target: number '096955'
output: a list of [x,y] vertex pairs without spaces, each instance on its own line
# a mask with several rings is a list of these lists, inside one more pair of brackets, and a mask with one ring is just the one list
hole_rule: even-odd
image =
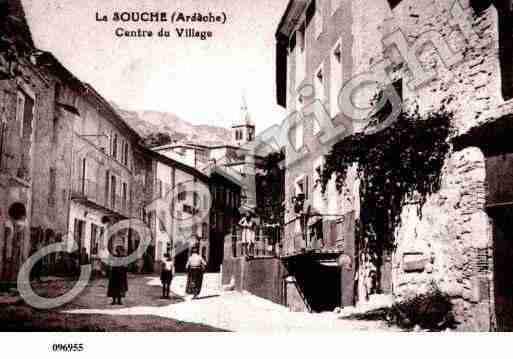
[[74,344],[53,344],[52,347],[52,351],[57,352],[82,352],[84,349],[84,345],[81,343],[76,343]]

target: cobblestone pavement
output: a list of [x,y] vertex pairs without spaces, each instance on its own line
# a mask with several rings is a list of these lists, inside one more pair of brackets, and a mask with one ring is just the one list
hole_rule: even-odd
[[[198,299],[185,301],[164,306],[136,306],[128,308],[113,309],[83,309],[66,311],[67,313],[86,314],[131,315],[150,315],[194,323],[199,323],[231,331],[250,332],[264,332],[269,333],[278,332],[317,331],[350,331],[354,330],[373,331],[392,331],[396,330],[381,322],[346,320],[337,319],[334,313],[322,313],[318,314],[290,312],[287,308],[247,293],[231,292],[220,292],[220,274],[206,274],[203,285],[202,291]],[[173,279],[172,290],[177,295],[184,296],[186,279],[185,275],[178,275]],[[152,278],[148,280],[147,286],[160,286],[159,278]]]

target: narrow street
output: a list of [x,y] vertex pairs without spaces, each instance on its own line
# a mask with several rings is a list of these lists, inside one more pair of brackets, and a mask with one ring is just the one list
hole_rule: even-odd
[[[189,301],[173,300],[167,304],[162,304],[160,299],[154,299],[160,305],[148,305],[148,301],[142,301],[141,304],[116,307],[93,304],[89,308],[64,310],[66,314],[125,316],[133,316],[150,315],[155,317],[172,319],[177,321],[200,324],[225,330],[240,332],[248,332],[283,333],[301,330],[306,331],[331,331],[376,330],[380,331],[393,330],[384,323],[380,322],[339,320],[333,313],[312,314],[308,313],[293,313],[286,308],[248,293],[230,292],[220,292],[220,274],[207,274],[204,278],[203,289],[198,299]],[[160,280],[156,277],[145,277],[146,282],[138,281],[135,291],[139,292],[146,291],[150,288],[160,289]],[[178,275],[173,279],[172,292],[179,297],[185,296],[186,275]],[[130,297],[134,292],[131,288],[126,301],[130,304]],[[102,302],[107,303],[107,298],[102,298]],[[150,326],[146,330],[153,330]]]
[[[200,324],[190,323],[159,316],[155,316],[141,312],[136,315],[125,315],[121,313],[116,315],[100,314],[68,314],[63,312],[67,310],[88,309],[103,310],[112,308],[110,298],[106,297],[107,287],[107,279],[103,278],[91,281],[84,291],[74,300],[63,307],[50,310],[38,310],[30,307],[14,292],[10,294],[4,293],[0,294],[0,332],[11,331],[21,332],[52,331],[153,331],[178,332],[190,332],[219,331],[219,329]],[[150,277],[129,275],[129,292],[121,308],[160,306],[167,306],[184,300],[180,297],[173,294],[171,299],[161,299],[161,287],[146,285],[154,278]],[[35,292],[44,297],[56,297],[68,291],[74,284],[72,280],[59,278],[45,278],[44,282],[34,282],[32,285]]]

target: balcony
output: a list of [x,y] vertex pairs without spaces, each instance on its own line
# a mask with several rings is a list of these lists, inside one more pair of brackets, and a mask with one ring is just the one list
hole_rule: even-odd
[[71,199],[89,205],[101,210],[111,211],[120,214],[125,217],[130,217],[130,209],[128,199],[123,200],[122,196],[116,195],[112,195],[106,196],[105,187],[92,180],[77,179],[73,181]]
[[283,249],[281,255],[282,259],[302,255],[306,255],[323,257],[330,256],[337,256],[343,252],[344,241],[342,237],[334,239],[330,238],[335,230],[329,226],[327,222],[321,219],[313,224],[310,221],[306,226],[305,230],[301,224],[301,217],[298,216],[285,224],[285,233],[283,243]]
[[[276,257],[279,256],[279,248],[280,240],[279,227],[276,233],[277,238],[273,238],[269,235],[265,235],[261,229],[264,227],[262,227],[257,226],[254,248],[252,256],[256,258]],[[231,235],[232,253],[232,257],[239,257],[244,255],[243,250],[241,229],[237,229],[235,233]]]

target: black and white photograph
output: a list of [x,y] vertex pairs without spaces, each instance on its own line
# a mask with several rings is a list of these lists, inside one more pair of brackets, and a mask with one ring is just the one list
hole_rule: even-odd
[[[4,333],[204,333],[219,332],[270,335],[365,333],[415,336],[420,333],[511,332],[513,326],[513,0],[0,0],[0,331]],[[49,352],[83,351],[88,341],[47,341]],[[220,345],[219,351],[238,353]]]

